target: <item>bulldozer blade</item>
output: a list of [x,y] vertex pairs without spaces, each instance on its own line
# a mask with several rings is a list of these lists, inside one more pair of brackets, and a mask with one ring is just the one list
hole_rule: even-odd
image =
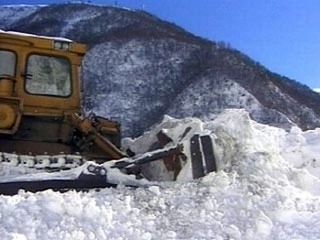
[[199,142],[200,137],[199,135],[195,135],[191,138],[190,142],[190,146],[191,158],[192,168],[193,178],[196,179],[204,176],[205,174],[204,175],[203,159],[200,147],[200,140]]
[[200,137],[201,141],[203,157],[204,157],[206,169],[206,173],[211,173],[209,172],[217,171],[216,161],[213,148],[212,140],[210,136],[206,135]]
[[213,171],[216,171],[216,163],[214,155],[212,140],[210,136],[208,135],[201,136],[197,134],[190,139],[190,145],[191,161],[193,178],[195,179],[200,178]]
[[[158,160],[163,159],[165,166],[168,171],[173,171],[175,181],[179,173],[182,168],[181,164],[181,160],[186,159],[185,151],[186,151],[184,144],[180,143],[178,145],[166,148],[158,149],[152,151],[145,154],[123,160],[117,160],[111,168],[116,168],[120,169],[125,168],[129,168],[141,165]],[[212,138],[208,135],[202,135],[196,134],[191,137],[190,142],[191,163],[193,179],[196,179],[204,176],[209,173],[217,170],[216,163],[213,146]],[[173,141],[162,133],[158,136],[159,141],[162,146]]]
[[[26,191],[35,192],[50,189],[63,192],[71,189],[84,191],[83,190],[112,187],[114,187],[120,184],[133,187],[154,185],[156,183],[148,181],[140,182],[131,179],[127,181],[127,175],[123,173],[124,176],[120,176],[118,172],[113,172],[123,169],[130,169],[157,160],[169,158],[186,158],[184,144],[180,144],[162,149],[158,149],[136,157],[117,160],[101,165],[91,162],[87,162],[83,165],[77,168],[69,170],[53,173],[43,173],[20,176],[2,180],[0,178],[0,194],[9,195],[17,194],[21,189]],[[193,178],[196,179],[204,176],[210,172],[216,171],[216,164],[211,136],[207,135],[201,136],[197,134],[190,139],[190,145],[191,161]],[[116,178],[111,177],[116,175]]]
[[[168,172],[173,172],[173,180],[176,180],[178,175],[182,168],[181,163],[182,157],[184,157],[184,156],[177,154],[172,154],[163,158],[163,162]],[[162,130],[157,134],[157,138],[159,143],[162,148],[166,146],[168,144],[173,142],[173,140]]]
[[119,168],[117,169],[128,168],[140,165],[151,162],[168,157],[175,155],[183,155],[183,146],[184,145],[180,144],[179,145],[171,147],[172,148],[161,149],[155,150],[146,154],[143,154],[136,157],[130,158],[123,160],[117,160],[111,168]]

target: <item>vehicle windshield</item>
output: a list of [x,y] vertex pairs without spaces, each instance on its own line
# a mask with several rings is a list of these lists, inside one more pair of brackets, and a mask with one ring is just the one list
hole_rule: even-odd
[[70,63],[67,58],[59,57],[33,54],[28,57],[27,67],[26,82],[26,91],[32,94],[47,95],[51,95],[65,97],[70,96],[71,92],[71,67]]
[[0,50],[0,76],[3,75],[7,75],[13,77],[15,76],[16,54],[15,56],[15,53],[10,51],[4,50]]

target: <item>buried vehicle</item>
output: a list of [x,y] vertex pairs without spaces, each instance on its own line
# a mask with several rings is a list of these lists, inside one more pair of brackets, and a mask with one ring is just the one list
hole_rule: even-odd
[[[195,134],[189,137],[187,128],[178,141],[173,142],[163,130],[157,134],[158,141],[146,153],[134,156],[132,151],[121,151],[121,145],[120,124],[115,121],[84,112],[81,106],[81,94],[82,88],[79,73],[80,65],[86,49],[85,45],[64,38],[39,36],[15,32],[0,31],[0,156],[1,164],[17,167],[17,166],[41,170],[41,172],[15,177],[4,177],[0,179],[0,194],[15,194],[20,189],[36,191],[52,188],[58,190],[74,188],[83,189],[112,186],[121,183],[128,185],[149,185],[149,181],[127,182],[127,174],[134,174],[137,179],[141,177],[140,165],[162,159],[167,170],[173,173],[172,181],[176,178],[186,157],[191,156],[192,161],[193,177],[197,178],[215,169],[211,137]],[[190,152],[186,153],[185,144]]]

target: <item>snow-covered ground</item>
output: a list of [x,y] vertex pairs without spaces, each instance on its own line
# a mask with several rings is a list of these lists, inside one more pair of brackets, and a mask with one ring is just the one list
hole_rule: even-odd
[[167,117],[162,123],[154,127],[152,131],[133,141],[126,141],[134,148],[143,148],[143,144],[152,142],[153,134],[159,129],[165,128],[167,133],[176,139],[189,125],[196,132],[212,135],[215,140],[214,147],[219,171],[193,181],[181,175],[178,182],[164,186],[153,186],[134,189],[121,186],[98,191],[57,193],[50,190],[34,194],[22,192],[14,197],[0,196],[0,239],[153,239],[301,239],[320,239],[320,129],[304,132],[295,126],[290,132],[257,123],[251,120],[244,110],[227,110],[213,121],[205,122],[191,118],[180,120]]

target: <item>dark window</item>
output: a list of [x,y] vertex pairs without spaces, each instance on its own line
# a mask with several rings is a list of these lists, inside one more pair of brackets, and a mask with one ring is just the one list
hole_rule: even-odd
[[27,66],[26,89],[27,92],[32,94],[51,95],[60,96],[65,97],[71,95],[71,69],[70,62],[66,58],[53,56],[37,55],[34,54],[29,56]]
[[14,77],[15,75],[16,56],[13,52],[4,50],[0,50],[0,75],[8,75]]

